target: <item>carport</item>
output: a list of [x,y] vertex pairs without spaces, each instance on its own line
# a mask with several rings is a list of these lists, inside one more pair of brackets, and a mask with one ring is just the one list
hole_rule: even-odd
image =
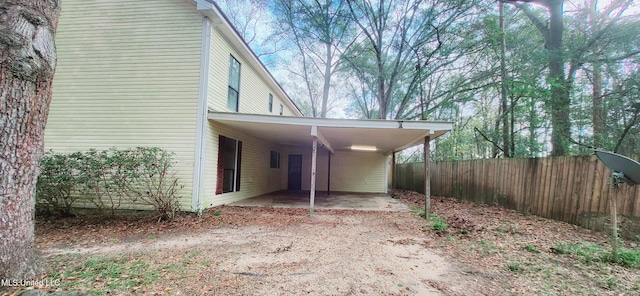
[[[396,120],[364,120],[294,117],[233,113],[208,111],[208,119],[220,123],[258,138],[281,144],[311,147],[311,154],[309,204],[310,214],[313,215],[316,191],[317,167],[317,157],[319,147],[328,151],[328,167],[327,174],[331,175],[331,156],[338,151],[365,151],[369,153],[377,153],[392,157],[391,182],[395,185],[395,156],[396,152],[424,143],[424,150],[426,179],[425,186],[426,198],[428,202],[430,197],[429,173],[430,141],[444,134],[452,129],[454,123],[448,122]],[[327,194],[331,193],[331,185],[327,183]]]

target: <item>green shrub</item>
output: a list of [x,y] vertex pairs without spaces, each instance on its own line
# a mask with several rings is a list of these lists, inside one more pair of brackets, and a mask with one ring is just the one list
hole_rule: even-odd
[[73,205],[78,196],[73,194],[75,189],[80,181],[78,178],[76,161],[81,153],[64,154],[47,151],[40,161],[40,174],[37,181],[36,190],[37,199],[40,201],[40,205],[48,211],[54,211],[65,216],[73,214]]
[[112,162],[117,165],[112,169],[114,172],[114,183],[129,199],[136,203],[153,206],[157,213],[161,219],[173,219],[176,212],[179,208],[176,195],[180,187],[179,183],[174,171],[171,170],[173,164],[172,159],[173,155],[162,149],[153,147],[149,148],[143,147],[132,150],[113,151],[112,156]]
[[173,161],[173,154],[157,147],[139,147],[132,149],[120,149],[112,148],[108,150],[98,151],[94,149],[84,152],[78,152],[67,154],[47,152],[41,162],[41,174],[38,180],[36,197],[39,203],[62,214],[68,214],[72,212],[74,206],[82,206],[91,205],[103,213],[108,210],[112,216],[124,204],[153,207],[157,213],[160,219],[172,219],[179,208],[177,192],[180,188],[179,181],[172,169]]

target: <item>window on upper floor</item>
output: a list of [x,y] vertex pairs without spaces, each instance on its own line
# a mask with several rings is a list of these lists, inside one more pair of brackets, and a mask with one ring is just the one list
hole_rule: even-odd
[[227,107],[231,110],[237,112],[239,111],[239,99],[240,77],[240,63],[232,56],[230,56],[229,76],[228,91]]
[[279,115],[283,115],[284,112],[282,111],[284,111],[283,106],[284,105],[280,104],[280,111]]
[[271,94],[269,94],[268,108],[269,112],[273,113],[273,95]]

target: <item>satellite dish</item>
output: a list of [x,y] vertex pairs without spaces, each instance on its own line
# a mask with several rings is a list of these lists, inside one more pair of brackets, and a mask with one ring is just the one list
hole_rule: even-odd
[[610,152],[598,150],[596,150],[595,153],[599,159],[603,162],[605,166],[611,170],[616,181],[616,183],[624,182],[632,186],[640,183],[640,163],[632,159],[625,156]]

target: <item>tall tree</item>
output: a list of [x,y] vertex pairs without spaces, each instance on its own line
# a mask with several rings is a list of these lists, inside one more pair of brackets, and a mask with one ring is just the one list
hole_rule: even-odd
[[270,64],[275,60],[273,56],[285,48],[282,35],[273,28],[272,17],[268,12],[268,2],[265,0],[216,0],[216,3],[221,7],[225,14],[241,36],[261,60],[264,64]]
[[[279,0],[274,3],[275,13],[284,25],[283,30],[287,32],[291,42],[295,45],[302,60],[302,73],[297,73],[304,81],[306,85],[313,116],[325,118],[329,109],[330,97],[333,77],[339,69],[342,62],[341,55],[350,46],[353,41],[350,19],[344,0],[317,0],[313,1],[293,0]],[[322,87],[316,87],[318,79]]]
[[[501,0],[512,3],[523,11],[545,39],[545,47],[548,53],[548,73],[547,80],[550,91],[550,97],[545,102],[551,114],[551,140],[553,147],[550,155],[556,156],[569,154],[569,145],[571,138],[571,123],[570,119],[571,101],[571,92],[575,82],[576,74],[585,64],[591,60],[598,61],[590,53],[601,53],[601,42],[616,29],[616,25],[622,18],[624,13],[632,1],[628,0],[614,0],[604,10],[603,17],[595,23],[593,19],[597,13],[587,17],[592,19],[593,28],[598,31],[585,38],[578,38],[580,42],[571,42],[566,48],[563,42],[563,35],[565,30],[564,17],[564,0]],[[547,8],[549,17],[548,22],[544,22],[536,12],[525,3],[529,2],[539,4]],[[637,54],[637,49],[615,59],[626,57]],[[600,101],[596,98],[596,108],[595,112],[599,112],[598,105]],[[600,97],[599,91],[595,91],[593,96]],[[596,7],[597,2],[590,2]],[[565,64],[569,64],[566,72]]]
[[60,7],[59,1],[23,0],[1,0],[0,5],[0,107],[0,175],[0,243],[0,279],[31,279],[37,274],[38,270],[34,241],[34,220],[35,188],[38,172],[39,161],[43,153],[43,138],[51,97],[52,82],[56,64],[56,53],[54,39]]
[[500,53],[500,85],[501,93],[500,97],[501,105],[502,131],[503,152],[505,157],[513,157],[510,152],[511,144],[510,142],[512,133],[509,123],[509,112],[508,99],[507,80],[506,57],[506,39],[504,17],[504,3],[498,2],[499,7]]
[[473,6],[470,1],[401,0],[376,1],[347,1],[353,19],[364,35],[359,42],[358,46],[354,46],[347,56],[351,69],[359,77],[366,77],[375,83],[375,95],[378,107],[377,118],[384,119],[391,117],[400,118],[406,115],[405,110],[411,103],[417,100],[421,83],[427,78],[434,68],[433,64],[441,60],[449,62],[456,59],[443,58],[449,54],[463,56],[452,44],[446,44],[444,36],[452,25],[466,19],[466,14]]
[[[565,60],[563,48],[563,40],[564,26],[563,22],[564,12],[564,0],[502,0],[513,3],[524,11],[544,38],[545,42],[545,47],[548,52],[548,65],[549,71],[547,80],[550,87],[551,96],[547,102],[551,113],[553,130],[551,135],[552,149],[551,155],[556,156],[567,155],[569,146],[569,140],[571,137],[570,112],[570,101],[571,76],[567,79],[565,76]],[[542,5],[547,8],[549,16],[548,24],[546,24],[527,6],[520,2],[534,2]]]
[[[585,6],[580,8],[576,16],[576,22],[582,20],[584,24],[581,28],[585,35],[582,39],[589,41],[589,50],[585,52],[584,64],[590,64],[592,89],[591,98],[592,108],[593,146],[597,148],[606,148],[606,111],[604,107],[604,81],[605,77],[604,68],[608,66],[639,54],[640,50],[634,45],[625,48],[619,45],[626,43],[623,39],[638,40],[626,27],[630,23],[624,19],[634,19],[635,27],[637,32],[638,15],[625,15],[632,2],[631,0],[614,0],[603,6],[596,0],[585,1]],[[633,47],[636,50],[628,50]]]

